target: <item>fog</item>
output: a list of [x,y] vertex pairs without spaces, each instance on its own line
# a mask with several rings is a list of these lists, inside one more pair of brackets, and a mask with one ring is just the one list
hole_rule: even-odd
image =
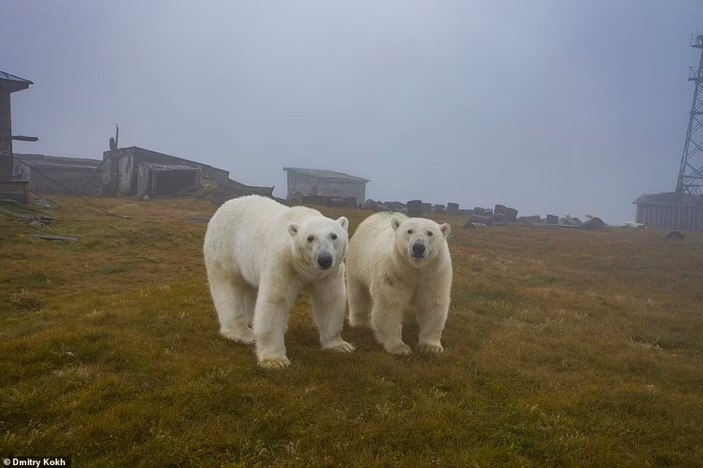
[[370,179],[366,198],[405,201],[418,198],[433,203],[458,202],[462,207],[510,205],[525,215],[596,213],[612,224],[634,219],[634,199],[642,194],[674,190],[694,87],[687,81],[688,67],[697,63],[699,50],[688,47],[691,34],[703,31],[703,2],[679,0],[537,0],[488,0],[220,1],[124,1],[118,2],[1,0],[0,5],[0,70],[34,81],[30,89],[13,94],[13,133],[39,136],[39,143],[15,142],[14,152],[101,158],[117,122],[120,127],[120,146],[138,146],[228,169],[233,179],[252,185],[276,185],[275,196],[286,196],[285,166],[331,169]]

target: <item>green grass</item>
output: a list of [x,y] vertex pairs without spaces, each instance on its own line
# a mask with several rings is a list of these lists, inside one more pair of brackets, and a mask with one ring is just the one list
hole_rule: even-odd
[[[201,251],[205,224],[188,223],[190,217],[210,214],[215,208],[202,200],[139,201],[97,198],[94,202],[131,219],[106,216],[71,198],[60,198],[53,225],[39,229],[0,217],[0,455],[71,455],[78,466],[266,466],[270,465],[447,466],[696,466],[703,456],[703,235],[689,235],[683,243],[664,242],[660,233],[613,229],[601,232],[551,231],[515,226],[464,231],[461,218],[439,217],[454,227],[450,246],[454,263],[452,306],[444,337],[445,353],[438,356],[413,355],[401,358],[385,354],[367,329],[345,329],[344,336],[358,347],[349,355],[321,352],[305,296],[295,305],[286,339],[292,366],[282,372],[257,369],[252,348],[219,338],[217,320],[208,293]],[[81,238],[75,243],[49,242],[30,237],[36,231]],[[348,215],[353,230],[369,212],[328,209],[329,216]],[[414,345],[418,329],[410,320],[404,330],[408,342]]]

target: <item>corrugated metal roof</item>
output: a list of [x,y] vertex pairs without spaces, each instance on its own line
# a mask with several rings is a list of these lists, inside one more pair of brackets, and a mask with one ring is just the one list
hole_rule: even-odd
[[292,171],[308,175],[308,176],[315,177],[322,179],[333,180],[339,180],[362,183],[366,183],[370,180],[349,175],[344,173],[328,170],[314,169],[304,168],[284,167],[283,171]]
[[19,89],[24,89],[33,84],[33,82],[29,80],[10,74],[6,72],[0,71],[0,81],[7,85],[10,85]]
[[130,150],[134,152],[141,153],[147,153],[154,156],[168,158],[174,161],[182,161],[198,165],[199,166],[211,168],[229,174],[229,171],[206,164],[191,160],[147,149],[135,146],[128,147],[123,147],[118,149],[118,151],[125,151]]
[[197,171],[201,171],[200,167],[187,166],[183,165],[174,165],[155,163],[140,163],[147,167],[154,170],[167,171],[176,170]]
[[649,204],[666,205],[689,206],[703,206],[703,196],[686,194],[682,194],[674,192],[665,192],[667,193],[647,194],[642,195],[633,202],[635,204]]
[[92,167],[96,168],[102,165],[103,161],[95,159],[58,156],[53,156],[41,154],[22,154],[14,153],[13,156],[30,165],[72,166],[77,166]]

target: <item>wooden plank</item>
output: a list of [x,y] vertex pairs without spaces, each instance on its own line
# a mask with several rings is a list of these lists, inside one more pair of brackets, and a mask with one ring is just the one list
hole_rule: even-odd
[[33,234],[29,237],[40,238],[38,239],[49,240],[68,242],[74,242],[78,241],[78,238],[72,237],[68,237],[55,235],[41,234]]

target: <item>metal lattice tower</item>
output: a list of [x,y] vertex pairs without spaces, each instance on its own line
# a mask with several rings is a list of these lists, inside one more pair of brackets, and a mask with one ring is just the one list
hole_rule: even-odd
[[676,192],[680,194],[703,195],[703,34],[693,35],[690,46],[701,50],[698,69],[690,68],[689,81],[693,81],[695,85],[693,99],[687,133],[679,171]]

